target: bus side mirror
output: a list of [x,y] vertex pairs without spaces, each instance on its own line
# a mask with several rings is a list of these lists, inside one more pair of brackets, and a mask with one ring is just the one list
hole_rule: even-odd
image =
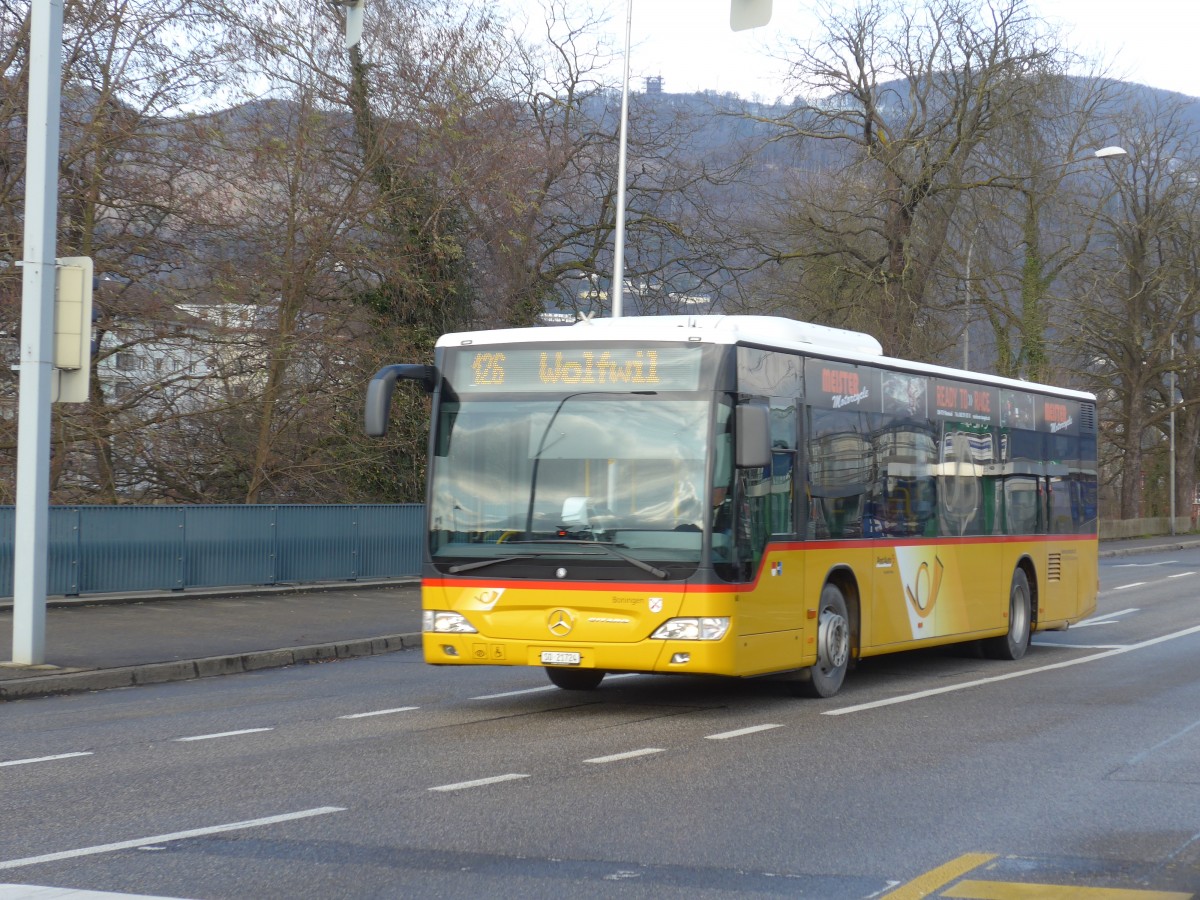
[[768,405],[761,403],[741,404],[736,407],[736,465],[740,468],[765,468],[771,464],[770,421]]
[[365,407],[364,425],[366,434],[372,437],[383,437],[387,432],[390,407],[396,381],[402,379],[419,381],[427,392],[432,393],[436,384],[436,367],[417,364],[397,364],[387,366],[377,372],[368,384]]

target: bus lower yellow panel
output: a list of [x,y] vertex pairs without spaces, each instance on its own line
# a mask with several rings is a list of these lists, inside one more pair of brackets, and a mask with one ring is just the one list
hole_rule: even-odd
[[806,643],[803,629],[737,637],[736,673],[745,677],[797,669],[815,663],[815,635],[810,635]]
[[1077,549],[1078,554],[1077,587],[1077,606],[1072,621],[1073,622],[1094,614],[1097,606],[1099,586],[1098,563],[1098,544],[1095,540],[1088,542],[1079,542]]
[[1038,627],[1054,627],[1078,620],[1094,611],[1097,588],[1095,540],[1049,542],[1042,540],[992,542],[983,540],[953,544],[903,544],[877,548],[874,565],[874,582],[870,612],[864,614],[862,649],[867,655],[924,643],[937,643],[999,635],[1008,629],[1009,596],[1014,570],[1025,560],[1034,573],[1030,584],[1036,595]]
[[457,611],[468,620],[478,633],[425,633],[423,643],[426,662],[437,664],[542,665],[545,652],[579,653],[579,667],[612,671],[685,672],[700,674],[742,674],[767,670],[782,655],[779,646],[787,645],[793,657],[799,638],[772,636],[769,641],[749,640],[736,634],[733,628],[720,641],[665,641],[648,639],[663,622],[677,616],[726,616],[737,622],[737,595],[731,591],[687,593],[686,588],[667,590],[639,585],[569,587],[469,582],[448,585],[427,582],[423,589],[424,609]]
[[[1098,586],[1095,540],[974,540],[951,544],[911,541],[818,542],[769,548],[755,583],[725,590],[681,585],[488,582],[474,579],[426,581],[423,590],[424,608],[460,612],[478,633],[436,633],[424,635],[425,660],[438,664],[543,665],[542,652],[579,653],[579,666],[616,671],[679,672],[749,676],[797,669],[814,664],[818,599],[829,577],[843,578],[848,610],[859,623],[859,652],[863,657],[926,645],[1001,635],[1007,630],[1009,594],[1014,568],[1025,558],[1033,568],[1039,627],[1062,627],[1094,612]],[[731,630],[720,641],[660,641],[649,636],[668,619],[681,616],[730,617]]]
[[1002,632],[1007,628],[1008,596],[1012,568],[1005,569],[1005,555],[997,545],[989,543],[952,544],[904,544],[878,548],[874,565],[875,576],[870,615],[864,626],[863,647],[865,652],[923,642],[942,642],[955,638]]

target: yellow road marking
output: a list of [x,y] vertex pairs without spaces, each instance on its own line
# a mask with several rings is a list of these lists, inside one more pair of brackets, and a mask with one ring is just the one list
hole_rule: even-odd
[[885,895],[887,900],[919,900],[929,895],[970,871],[996,858],[996,854],[968,853],[927,872]]
[[1183,893],[1121,889],[1095,888],[1041,884],[1008,883],[967,880],[960,882],[940,896],[970,900],[1192,900],[1193,894]]

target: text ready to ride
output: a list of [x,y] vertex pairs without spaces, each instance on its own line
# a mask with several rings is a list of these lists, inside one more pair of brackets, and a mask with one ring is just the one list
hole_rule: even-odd
[[1094,612],[1097,595],[1097,427],[1094,395],[885,357],[877,340],[866,335],[769,316],[621,317],[562,326],[447,334],[437,342],[434,365],[388,365],[369,383],[366,410],[367,433],[383,435],[396,379],[418,379],[432,395],[422,592],[425,659],[439,665],[543,666],[553,684],[572,690],[594,689],[609,672],[714,674],[740,677],[787,673],[802,693],[831,697],[857,659],[889,652],[977,640],[989,656],[1012,660],[1024,655],[1033,631],[1063,628]]

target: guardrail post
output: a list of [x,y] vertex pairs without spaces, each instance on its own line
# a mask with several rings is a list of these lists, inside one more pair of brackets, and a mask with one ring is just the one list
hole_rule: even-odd
[[270,579],[269,584],[274,585],[278,583],[279,575],[279,531],[278,527],[279,511],[278,506],[271,506],[270,539]]
[[179,518],[176,529],[177,537],[177,551],[175,556],[176,566],[175,583],[174,590],[183,591],[186,587],[187,559],[187,507],[182,506],[178,508]]
[[361,514],[361,508],[355,504],[352,508],[353,515],[351,524],[352,534],[352,541],[351,580],[355,581],[359,578],[362,555],[360,518]]
[[[81,592],[81,586],[83,582],[82,563],[82,544],[81,511],[79,507],[72,507],[66,509],[60,508],[60,514],[68,517],[71,524],[70,539],[68,543],[70,560],[70,566],[68,578],[68,587],[63,593],[68,596],[79,596]],[[54,510],[52,506],[50,515],[54,516]],[[52,561],[50,571],[54,570]]]

